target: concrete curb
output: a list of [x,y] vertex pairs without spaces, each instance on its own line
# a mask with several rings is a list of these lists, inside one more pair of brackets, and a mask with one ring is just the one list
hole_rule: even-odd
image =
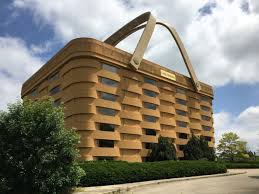
[[222,174],[204,175],[200,176],[186,177],[177,178],[165,179],[146,181],[142,182],[130,183],[114,185],[101,186],[91,187],[81,187],[77,188],[74,194],[107,194],[124,193],[128,192],[133,189],[150,185],[160,184],[173,182],[186,181],[200,179],[210,178],[217,177],[232,176],[236,175],[245,174],[246,172],[247,171],[242,171],[236,170],[238,172],[233,172],[234,170],[231,172],[224,173]]

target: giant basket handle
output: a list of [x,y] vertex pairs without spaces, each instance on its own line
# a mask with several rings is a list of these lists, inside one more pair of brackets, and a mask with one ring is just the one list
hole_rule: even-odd
[[130,22],[128,23],[104,41],[104,42],[109,44],[113,46],[116,46],[119,42],[127,37],[127,34],[130,35],[129,32],[145,22],[147,22],[148,23],[144,26],[145,28],[137,45],[130,61],[130,65],[131,64],[133,68],[138,69],[141,62],[143,58],[145,50],[147,47],[150,40],[155,27],[156,21],[156,20],[149,11],[139,16]]
[[[150,12],[146,12],[128,23],[104,41],[104,42],[113,46],[115,46],[121,41],[133,33],[143,28],[145,28],[136,47],[134,52],[130,61],[130,64],[137,70],[143,58],[145,50],[146,49],[151,38],[152,34],[154,30],[155,24],[161,25],[165,27],[170,33],[174,39],[177,45],[188,71],[190,75],[194,86],[197,92],[201,91],[201,86],[194,71],[194,70],[187,53],[183,44],[178,34],[174,28],[167,24],[162,22],[157,22]],[[147,22],[148,23],[144,24],[143,23],[147,21]]]

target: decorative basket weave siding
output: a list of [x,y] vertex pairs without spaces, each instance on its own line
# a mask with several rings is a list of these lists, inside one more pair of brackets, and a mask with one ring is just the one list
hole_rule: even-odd
[[[192,134],[201,135],[207,139],[210,147],[214,147],[214,134],[212,112],[213,91],[211,86],[198,81],[192,67],[187,54],[179,37],[173,28],[161,22],[157,22],[149,12],[141,15],[123,27],[103,42],[89,38],[80,38],[72,40],[37,72],[22,85],[22,97],[27,96],[33,100],[50,94],[55,100],[55,106],[63,101],[65,108],[65,119],[66,127],[73,127],[81,135],[81,140],[78,146],[83,160],[98,160],[105,159],[124,160],[132,162],[140,162],[146,160],[150,152],[150,143],[157,142],[159,135],[172,138],[177,150],[177,154],[179,158],[183,157],[182,149]],[[164,26],[170,31],[180,50],[191,77],[190,78],[154,63],[143,59],[143,55],[156,24]],[[114,47],[120,41],[141,28],[145,28],[133,55]]]

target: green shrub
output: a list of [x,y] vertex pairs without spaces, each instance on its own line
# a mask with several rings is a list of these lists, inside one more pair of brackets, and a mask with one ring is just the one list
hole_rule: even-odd
[[61,192],[65,188],[73,186],[77,184],[84,173],[75,161],[78,155],[76,145],[78,142],[78,137],[73,130],[66,130],[64,127],[64,116],[62,108],[54,108],[50,99],[36,101],[24,100],[24,102],[18,102],[9,106],[6,112],[0,112],[0,193],[9,194],[9,193],[30,194],[53,194]]
[[255,168],[259,168],[259,163],[258,161],[254,161],[246,162],[241,161],[239,162],[223,162],[221,163],[225,164],[228,169],[244,169]]
[[165,161],[155,162],[135,163],[131,163],[119,161],[89,161],[87,162],[83,162],[79,165],[85,170],[86,175],[82,177],[80,182],[80,186],[91,186],[106,185],[128,183],[144,181],[153,180],[172,178],[193,176],[202,175],[206,175],[226,172],[226,168],[224,164],[214,162],[202,161]]
[[158,143],[156,143],[152,144],[152,148],[149,159],[150,162],[157,161],[172,160],[176,160],[176,150],[174,144],[173,144],[171,139],[166,137],[159,136],[158,141]]
[[184,147],[184,151],[183,149],[184,155],[184,159],[187,160],[197,160],[206,159],[210,161],[215,161],[215,159],[216,157],[214,148],[212,148],[208,146],[208,142],[203,138],[205,137],[198,137],[194,135],[192,135],[187,144]]

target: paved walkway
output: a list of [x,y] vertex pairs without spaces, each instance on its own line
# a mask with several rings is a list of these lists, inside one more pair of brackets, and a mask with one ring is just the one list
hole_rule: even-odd
[[209,175],[203,176],[189,177],[158,180],[126,184],[105,186],[78,188],[74,194],[104,194],[111,193],[144,194],[155,194],[159,193],[164,194],[170,193],[183,194],[187,193],[198,194],[208,194],[213,193],[222,194],[226,193],[227,194],[238,193],[236,194],[245,193],[252,194],[256,193],[259,194],[259,169],[254,170],[229,170],[229,172],[224,174]]
[[[248,169],[246,174],[242,174],[233,176],[218,177],[202,179],[198,179],[186,181],[176,182],[167,183],[159,185],[152,185],[144,187],[134,189],[129,193],[138,194],[195,194],[259,194],[259,169]],[[238,170],[229,170],[233,172]]]

